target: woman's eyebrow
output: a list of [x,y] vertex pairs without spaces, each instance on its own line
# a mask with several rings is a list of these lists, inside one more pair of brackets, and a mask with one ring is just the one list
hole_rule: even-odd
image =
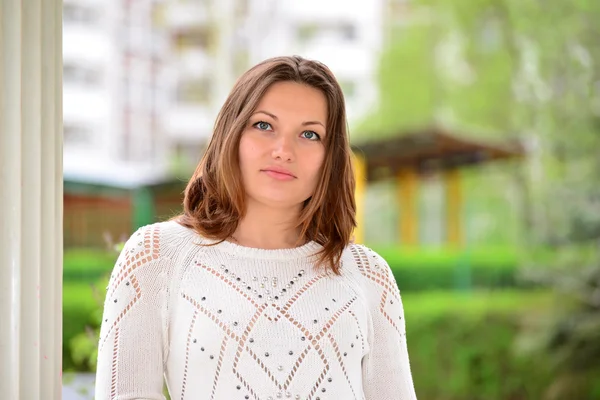
[[276,116],[273,114],[269,112],[261,110],[259,110],[255,112],[255,114],[260,113],[261,113],[265,114],[269,116],[275,120],[277,121],[278,120],[277,116]]
[[[318,121],[306,121],[302,123],[302,126],[313,125],[321,125],[324,129],[325,127],[325,126],[322,122]],[[275,121],[279,121],[278,120],[277,116],[269,112],[262,110],[257,110],[254,114],[262,113],[269,116],[275,120]]]
[[325,127],[326,126],[322,123],[318,121],[307,121],[302,123],[303,126],[312,125],[321,125],[324,129]]

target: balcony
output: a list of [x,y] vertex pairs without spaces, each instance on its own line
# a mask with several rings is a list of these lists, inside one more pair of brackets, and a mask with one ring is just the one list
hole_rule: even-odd
[[109,117],[110,107],[110,96],[108,92],[100,87],[89,88],[75,85],[65,81],[63,93],[63,117],[65,122],[72,122],[88,124],[99,123]]
[[208,8],[205,4],[198,2],[177,2],[167,6],[164,11],[163,21],[167,28],[177,31],[184,31],[196,28],[204,25],[209,22],[209,13]]
[[109,34],[99,29],[95,29],[90,27],[65,24],[63,28],[63,56],[65,61],[74,60],[80,60],[92,64],[98,64],[106,62],[112,55],[112,46]]
[[196,79],[201,78],[212,72],[214,67],[214,60],[204,51],[200,49],[182,49],[177,54],[178,58],[176,62],[176,66],[179,76],[185,79]]
[[371,50],[365,47],[351,43],[341,43],[337,40],[329,40],[325,37],[316,40],[303,48],[304,54],[310,54],[310,57],[318,60],[324,63],[337,75],[341,77],[353,77],[358,78],[370,74],[376,66],[374,64],[374,58]]
[[379,1],[374,1],[356,2],[349,6],[347,1],[343,0],[331,0],[327,1],[315,0],[304,0],[301,2],[290,2],[286,6],[286,13],[295,21],[302,21],[314,23],[328,23],[333,21],[350,20],[372,20],[380,10],[381,6]]
[[203,142],[210,138],[216,115],[210,107],[191,104],[177,104],[165,114],[163,121],[163,128],[171,140],[178,141],[196,143]]

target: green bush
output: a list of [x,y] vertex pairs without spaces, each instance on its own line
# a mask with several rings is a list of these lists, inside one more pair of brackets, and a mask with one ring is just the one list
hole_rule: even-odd
[[114,245],[113,251],[98,249],[75,248],[65,250],[63,268],[63,371],[87,371],[93,369],[95,363],[97,347],[97,335],[102,316],[102,307],[105,294],[105,288],[108,283],[109,275],[113,268],[123,244],[119,243]]
[[[520,342],[522,327],[531,325],[533,320],[543,318],[556,310],[551,291],[496,290],[492,291],[460,292],[439,291],[403,293],[403,301],[405,309],[410,362],[418,398],[434,400],[493,400],[510,399],[517,400],[542,399],[554,380],[547,355],[524,351],[528,348]],[[97,332],[101,319],[103,291],[94,289],[91,285],[69,283],[64,286],[64,358],[65,370],[94,371],[96,358]],[[101,279],[96,287],[101,287],[106,282]]]
[[539,357],[535,358],[520,351],[518,337],[523,320],[532,313],[549,311],[551,295],[547,292],[539,292],[495,291],[497,292],[451,293],[436,292],[426,293],[411,293],[403,295],[406,318],[409,354],[416,391],[419,398],[434,400],[465,400],[543,399],[542,394],[553,381],[547,364]]
[[[76,282],[66,282],[63,286],[63,371],[89,371],[91,367],[86,359],[90,357],[87,353],[89,345],[82,338],[88,334],[95,335],[94,329],[99,327],[102,315],[102,308],[104,297],[104,293],[99,290],[101,284],[95,285]],[[108,282],[108,278],[102,280],[102,283]],[[97,341],[96,337],[92,341]],[[95,352],[95,348],[90,350]],[[82,346],[88,346],[83,349]]]
[[440,290],[449,289],[508,288],[514,287],[529,288],[534,285],[520,280],[518,273],[521,263],[521,256],[515,248],[480,248],[469,250],[460,250],[448,248],[424,249],[416,249],[392,247],[372,248],[379,253],[389,264],[401,290],[406,291]]
[[[460,250],[444,248],[434,249],[412,249],[393,247],[373,248],[386,259],[392,269],[402,291],[437,290],[441,289],[529,287],[533,285],[520,280],[517,273],[522,265],[524,256],[519,254],[515,248],[479,248],[471,250]],[[67,249],[65,253],[63,278],[65,282],[93,282],[110,273],[118,256],[116,252],[93,249]],[[544,254],[546,259],[552,259],[552,252],[536,250],[536,253]],[[545,258],[536,255],[538,260]]]
[[64,254],[63,271],[63,282],[93,282],[110,273],[118,256],[117,252],[98,249],[75,248],[65,250]]

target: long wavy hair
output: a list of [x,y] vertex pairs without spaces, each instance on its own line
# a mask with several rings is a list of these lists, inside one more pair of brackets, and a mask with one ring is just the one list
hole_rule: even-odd
[[344,98],[340,86],[331,71],[322,63],[297,56],[267,59],[251,68],[238,79],[217,116],[212,137],[204,154],[187,185],[185,192],[183,213],[175,218],[180,224],[192,229],[202,236],[222,242],[233,234],[245,212],[245,192],[241,177],[239,159],[239,148],[240,138],[263,95],[272,84],[283,81],[291,81],[311,86],[321,91],[326,97],[328,106],[327,131],[324,142],[326,155],[320,173],[320,178],[312,196],[304,202],[296,227],[301,229],[300,240],[312,240],[323,246],[318,255],[316,267],[322,267],[340,275],[339,262],[344,248],[350,243],[353,230],[356,225],[356,208],[354,195],[355,181],[352,166]]

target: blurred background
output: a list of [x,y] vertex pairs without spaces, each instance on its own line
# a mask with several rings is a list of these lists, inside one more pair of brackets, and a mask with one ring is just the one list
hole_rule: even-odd
[[410,361],[419,400],[492,399],[600,399],[600,184],[600,19],[600,2],[593,0],[465,0],[458,2],[435,0],[303,1],[243,0],[64,0],[64,297],[63,359],[65,400],[92,398],[97,341],[106,284],[122,242],[139,226],[168,218],[181,210],[182,192],[209,139],[216,114],[236,79],[250,67],[268,57],[295,54],[325,62],[337,76],[346,97],[358,184],[360,226],[356,239],[384,255],[394,272],[404,301]]

